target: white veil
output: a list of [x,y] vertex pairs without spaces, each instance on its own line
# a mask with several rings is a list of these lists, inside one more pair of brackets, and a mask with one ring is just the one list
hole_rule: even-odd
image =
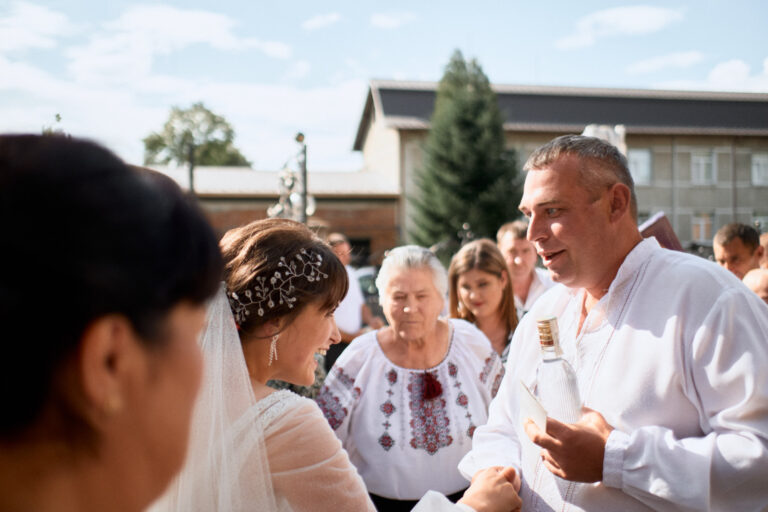
[[181,472],[166,492],[149,510],[153,512],[168,511],[268,511],[277,510],[262,429],[254,408],[255,400],[236,327],[223,282],[217,294],[208,306],[207,325],[200,341],[204,362],[204,374],[200,392],[194,409],[186,462]]

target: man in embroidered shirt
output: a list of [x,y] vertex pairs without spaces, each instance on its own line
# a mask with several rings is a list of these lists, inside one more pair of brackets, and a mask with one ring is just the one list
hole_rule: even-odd
[[512,280],[513,290],[518,319],[522,318],[531,308],[537,299],[548,289],[554,285],[547,271],[536,267],[538,258],[535,247],[526,238],[528,223],[521,220],[509,222],[501,226],[497,233],[497,246],[504,257]]
[[[515,331],[506,376],[490,407],[488,423],[475,431],[472,449],[458,465],[465,478],[488,466],[511,465],[520,471],[523,510],[763,510],[768,502],[768,371],[768,315],[761,301],[731,274],[702,258],[661,248],[654,238],[642,240],[636,225],[636,197],[625,159],[613,146],[592,137],[563,136],[535,151],[526,164],[527,174],[520,208],[530,219],[528,235],[555,281],[566,286],[552,288],[537,302]],[[540,363],[536,319],[556,315],[564,357],[574,366],[584,407],[579,423],[564,424],[548,417],[543,431],[530,420],[520,389],[553,383],[537,383],[537,368]]]
[[760,243],[759,235],[756,229],[748,225],[737,223],[732,223],[719,228],[713,240],[713,247],[715,259],[719,265],[734,273],[739,279],[743,279],[748,271],[759,267],[764,250]]

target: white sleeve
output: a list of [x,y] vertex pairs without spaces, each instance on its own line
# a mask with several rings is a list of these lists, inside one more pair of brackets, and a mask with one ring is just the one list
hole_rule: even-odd
[[768,310],[760,303],[735,290],[725,290],[702,325],[697,326],[691,342],[685,346],[685,375],[687,392],[698,409],[703,436],[677,438],[670,429],[659,426],[641,427],[630,433],[614,431],[609,438],[605,451],[603,481],[605,485],[618,488],[656,510],[763,510],[768,502],[768,360]]
[[470,481],[476,472],[491,466],[513,466],[520,475],[520,445],[514,428],[516,416],[513,412],[516,400],[512,376],[509,365],[503,378],[498,392],[490,405],[488,422],[475,430],[472,442],[472,449],[463,457],[458,466],[459,472]]
[[337,512],[342,511],[355,512],[375,510],[361,477],[316,405],[309,400],[276,421],[266,439],[270,470],[277,498],[286,498],[293,512]]
[[454,504],[443,495],[430,489],[422,498],[412,510],[411,512],[477,512],[471,507],[464,504]]

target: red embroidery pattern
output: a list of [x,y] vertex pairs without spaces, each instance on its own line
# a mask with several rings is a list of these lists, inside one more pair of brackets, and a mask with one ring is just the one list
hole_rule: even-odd
[[381,446],[387,451],[395,444],[395,441],[385,432],[379,439],[378,441]]
[[339,398],[332,394],[327,386],[324,386],[318,394],[315,400],[333,430],[336,430],[343,422],[348,413],[347,409],[341,405]]
[[471,439],[476,427],[472,421],[472,415],[469,411],[468,406],[469,401],[467,395],[461,391],[461,383],[457,380],[458,374],[456,365],[451,362],[448,363],[449,371],[449,375],[455,380],[454,385],[457,389],[457,393],[456,404],[465,409],[466,411],[465,416],[468,420],[467,436]]
[[[449,420],[445,411],[446,402],[444,398],[440,397],[430,400],[425,399],[425,380],[422,372],[410,372],[407,388],[410,395],[409,405],[413,418],[410,423],[412,436],[410,444],[414,449],[423,449],[431,455],[437,452],[440,448],[448,446],[454,441],[449,432]],[[437,372],[432,375],[436,378]]]
[[486,383],[496,360],[499,358],[498,354],[493,350],[491,354],[488,358],[486,358],[484,366],[480,374],[479,378],[482,383]]
[[503,367],[501,370],[496,376],[493,383],[491,390],[491,398],[495,397],[500,387],[500,385],[505,373],[505,369]]
[[334,374],[341,384],[343,384],[346,388],[351,389],[354,385],[355,379],[351,376],[347,375],[344,371],[342,367],[334,367]]
[[389,389],[387,389],[386,393],[388,397],[385,402],[380,405],[380,411],[385,415],[385,420],[382,424],[385,429],[383,434],[379,437],[378,442],[386,452],[395,445],[395,440],[389,435],[388,430],[391,425],[388,418],[397,410],[391,399],[394,393],[392,390],[397,381],[397,373],[394,368],[385,374],[385,377],[389,385]]
[[381,412],[387,417],[391,416],[394,412],[395,412],[396,408],[392,402],[388,399],[385,403],[383,403],[380,407]]
[[[339,398],[332,393],[326,384],[318,394],[315,400],[334,431],[341,425],[348,414],[347,408],[343,407]],[[351,376],[346,374],[342,367],[334,367],[332,375],[345,387],[352,390],[353,397],[356,401],[359,397],[361,392],[359,387],[354,387],[355,379]]]

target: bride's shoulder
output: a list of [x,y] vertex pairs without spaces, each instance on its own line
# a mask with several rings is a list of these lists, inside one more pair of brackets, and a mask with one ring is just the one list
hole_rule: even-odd
[[296,394],[288,390],[278,390],[257,401],[253,407],[256,409],[258,420],[261,421],[265,428],[292,421],[305,421],[310,418],[318,415],[322,419],[322,414],[314,401]]

